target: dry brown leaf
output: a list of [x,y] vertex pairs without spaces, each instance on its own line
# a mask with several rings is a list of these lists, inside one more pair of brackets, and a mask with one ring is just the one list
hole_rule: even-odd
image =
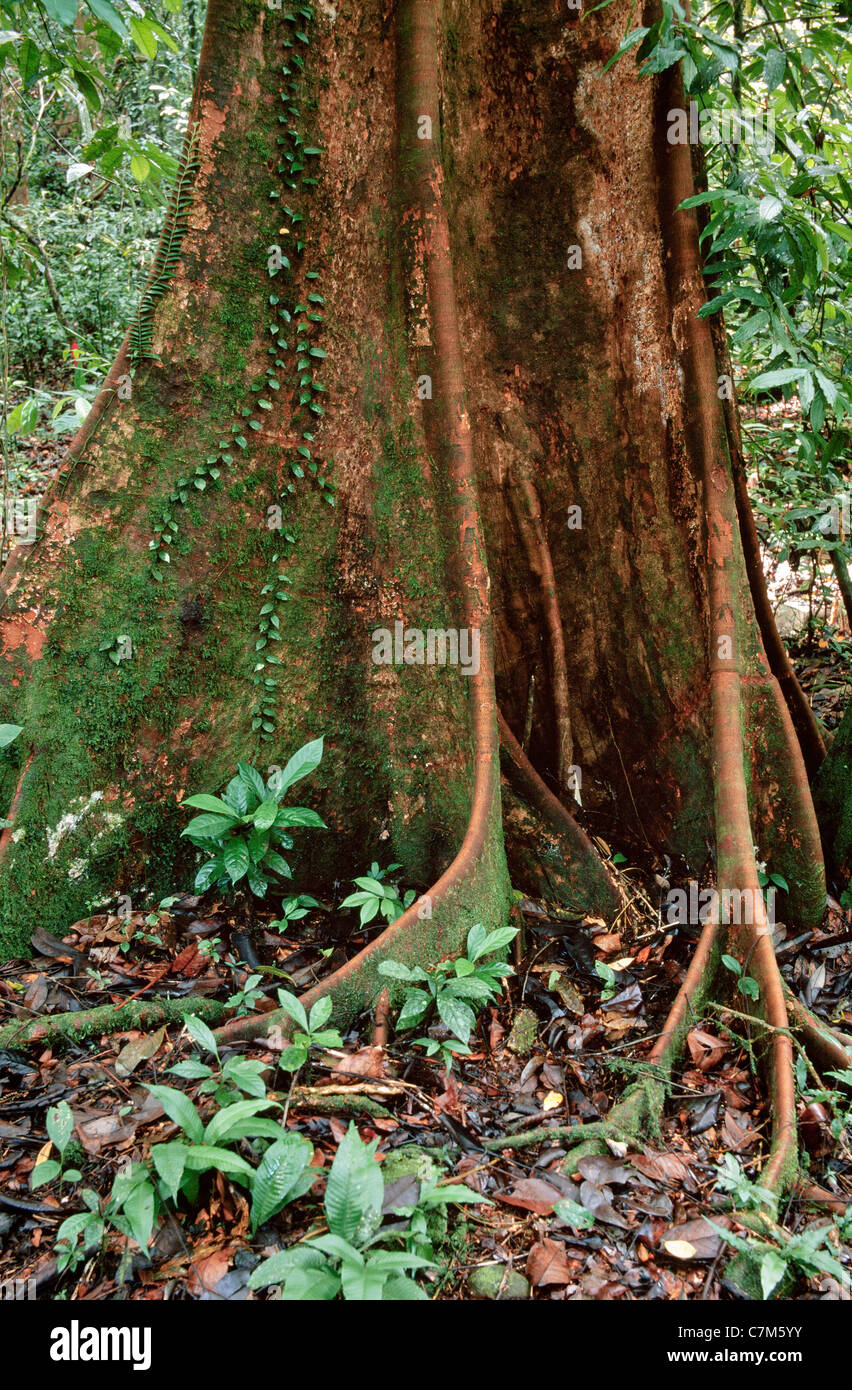
[[352,1053],[347,1054],[338,1063],[334,1070],[333,1074],[354,1075],[361,1075],[380,1078],[384,1075],[385,1067],[385,1055],[383,1047],[365,1046]]
[[549,1285],[562,1285],[572,1283],[575,1276],[566,1257],[565,1248],[562,1243],[551,1239],[543,1239],[531,1248],[526,1267],[526,1275],[532,1285],[538,1287]]
[[723,1040],[699,1028],[692,1028],[687,1037],[687,1044],[693,1061],[702,1073],[706,1073],[716,1066],[728,1050],[728,1044]]
[[144,1035],[127,1043],[121,1050],[116,1058],[115,1067],[116,1074],[120,1077],[128,1077],[140,1063],[153,1057],[162,1045],[165,1035],[165,1028],[161,1028],[154,1033]]
[[[669,1246],[681,1247],[687,1245],[694,1253],[688,1256],[682,1253],[674,1255],[681,1260],[703,1261],[715,1259],[722,1249],[722,1240],[703,1217],[683,1224],[667,1228],[663,1233],[660,1246],[665,1252],[671,1253]],[[713,1219],[718,1226],[729,1227],[730,1221],[721,1215]]]
[[683,1187],[685,1191],[692,1193],[696,1190],[695,1180],[687,1164],[675,1154],[647,1153],[642,1155],[633,1155],[630,1159],[631,1164],[644,1176],[652,1180],[675,1186]]
[[537,1214],[549,1214],[557,1203],[563,1199],[563,1195],[558,1189],[539,1179],[530,1178],[518,1180],[510,1191],[493,1193],[494,1197],[501,1202]]

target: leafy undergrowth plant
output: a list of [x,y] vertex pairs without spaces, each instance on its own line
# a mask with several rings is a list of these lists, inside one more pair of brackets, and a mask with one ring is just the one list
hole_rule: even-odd
[[738,1159],[732,1154],[726,1153],[716,1169],[716,1187],[729,1197],[734,1210],[747,1211],[765,1208],[773,1209],[777,1201],[773,1193],[748,1177]]
[[[324,996],[315,1003],[308,1016],[300,1000],[290,992],[280,988],[277,992],[280,1006],[297,1025],[290,1046],[283,1046],[279,1058],[279,1066],[286,1071],[298,1072],[308,1059],[310,1049],[314,1047],[342,1047],[343,1041],[337,1030],[324,1028],[332,1012],[333,1005],[330,996]],[[270,1033],[273,1043],[284,1044],[280,1028],[273,1028]]]
[[284,932],[291,923],[303,919],[312,908],[317,908],[321,905],[317,900],[309,895],[303,894],[284,898],[279,909],[281,917],[267,923],[267,929],[276,929],[280,932]]
[[349,895],[339,904],[343,908],[359,908],[359,925],[366,926],[380,914],[389,925],[398,919],[416,899],[415,890],[408,890],[401,896],[397,885],[385,881],[387,875],[402,867],[397,863],[391,864],[383,871],[374,860],[367,875],[352,879],[359,891]]
[[[390,1209],[405,1220],[383,1229],[384,1183],[381,1168],[374,1155],[379,1141],[363,1142],[354,1124],[350,1124],[329,1170],[324,1199],[324,1210],[328,1231],[270,1256],[254,1270],[248,1283],[254,1291],[278,1284],[282,1301],[331,1301],[341,1296],[347,1301],[375,1301],[426,1300],[428,1296],[407,1271],[436,1268],[426,1230],[426,1214],[450,1203],[483,1203],[484,1197],[461,1184],[437,1185],[433,1180],[422,1183],[415,1206]],[[407,1248],[388,1249],[390,1240]]]
[[454,960],[440,962],[428,970],[418,967],[410,967],[394,960],[382,961],[378,972],[388,978],[404,982],[407,986],[396,1026],[398,1032],[411,1029],[436,1015],[454,1037],[450,1042],[430,1037],[416,1038],[413,1042],[424,1047],[428,1056],[440,1055],[446,1066],[450,1067],[453,1054],[469,1053],[469,1040],[476,1023],[476,1010],[496,999],[502,991],[502,981],[515,972],[505,960],[486,961],[485,957],[500,951],[516,937],[518,928],[502,927],[489,933],[480,923],[471,928],[467,938],[466,954]]
[[195,890],[201,893],[213,886],[232,891],[242,882],[254,897],[264,898],[271,882],[292,877],[291,867],[279,851],[292,848],[294,843],[289,831],[297,827],[327,828],[316,811],[303,807],[282,807],[281,802],[291,786],[316,769],[323,755],[323,741],[321,737],[306,744],[295,753],[283,769],[274,773],[266,782],[255,768],[240,761],[236,776],[229,782],[222,797],[201,793],[185,798],[183,805],[201,811],[181,833],[210,856],[195,875]]
[[[192,1100],[180,1089],[150,1084],[147,1089],[182,1132],[179,1139],[153,1145],[146,1162],[131,1162],[117,1175],[105,1204],[89,1187],[77,1191],[85,1209],[70,1216],[58,1227],[56,1251],[59,1273],[75,1268],[100,1246],[110,1227],[133,1239],[146,1253],[158,1218],[170,1206],[197,1205],[203,1174],[217,1171],[249,1192],[251,1231],[311,1189],[322,1171],[311,1163],[315,1152],[310,1141],[261,1112],[283,1107],[267,1097],[262,1077],[263,1063],[235,1057],[227,1060],[218,1072],[196,1058],[177,1063],[170,1071],[184,1078],[201,1080],[201,1092],[212,1096],[218,1108],[205,1124]],[[48,1111],[48,1133],[62,1156],[66,1153],[73,1133],[73,1117],[67,1104],[62,1103]],[[195,1040],[219,1059],[215,1037],[201,1019],[189,1018],[186,1025]],[[63,1164],[46,1158],[33,1169],[33,1188],[61,1174]],[[245,1139],[261,1157],[255,1168],[234,1149]],[[65,1169],[64,1180],[80,1180],[81,1173]]]
[[760,1274],[760,1283],[764,1299],[769,1299],[785,1280],[791,1282],[800,1276],[809,1279],[822,1274],[831,1275],[847,1292],[850,1287],[849,1274],[834,1254],[831,1238],[834,1228],[832,1224],[813,1224],[793,1236],[777,1227],[775,1243],[738,1235],[710,1221],[708,1223],[722,1240],[750,1260],[757,1260]]

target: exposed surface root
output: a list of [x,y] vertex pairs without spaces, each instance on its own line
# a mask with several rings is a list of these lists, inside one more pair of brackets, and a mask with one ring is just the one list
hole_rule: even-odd
[[539,497],[533,481],[524,474],[518,478],[516,486],[509,491],[518,528],[527,553],[530,569],[538,577],[548,639],[552,694],[557,733],[557,780],[562,793],[568,788],[569,772],[573,759],[573,741],[568,693],[569,687],[564,635],[556,580]]
[[852,1040],[838,1033],[813,1014],[803,1002],[787,991],[787,1007],[791,1025],[801,1036],[805,1050],[816,1066],[823,1070],[844,1070],[852,1068]]
[[11,1023],[0,1029],[0,1049],[19,1049],[32,1043],[51,1045],[61,1041],[75,1041],[86,1037],[128,1029],[142,1029],[183,1019],[186,1015],[194,1015],[212,1024],[220,1021],[225,1011],[224,1003],[201,997],[189,997],[184,999],[135,1001],[119,1005],[104,1005],[93,1009]]

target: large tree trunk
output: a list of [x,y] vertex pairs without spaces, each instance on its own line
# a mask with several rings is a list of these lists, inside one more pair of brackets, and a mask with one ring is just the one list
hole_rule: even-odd
[[[306,46],[283,10],[211,0],[192,116],[197,164],[179,261],[152,314],[154,360],[137,364],[130,401],[106,391],[45,511],[43,538],[7,572],[2,616],[4,713],[26,729],[5,760],[4,800],[18,802],[3,865],[2,936],[8,951],[37,923],[60,929],[115,892],[172,888],[179,870],[176,805],[183,794],[221,784],[239,758],[280,764],[305,738],[327,734],[317,805],[331,828],[304,845],[298,886],[315,890],[386,847],[428,896],[333,984],[345,1010],[370,1000],[376,955],[450,951],[473,921],[501,922],[509,909],[507,855],[516,886],[554,890],[579,907],[613,913],[619,893],[583,830],[563,809],[581,770],[584,825],[651,857],[669,853],[686,876],[757,890],[753,848],[792,884],[786,911],[797,924],[817,921],[825,905],[821,849],[799,744],[757,625],[741,541],[711,330],[695,317],[703,296],[694,214],[676,211],[692,188],[688,149],[666,144],[667,110],[684,102],[677,73],[640,81],[630,60],[603,74],[629,22],[626,0],[577,22],[578,12],[493,0],[421,0],[320,7]],[[373,663],[374,629],[480,629],[480,668]],[[734,946],[755,958],[770,1022],[786,1025],[770,943],[760,923]],[[292,601],[276,601],[281,643],[256,649],[263,585],[285,572]],[[324,416],[300,412],[297,355],[322,369]],[[180,478],[169,562],[151,568],[153,527]],[[656,1058],[667,1065],[683,1030],[682,997]],[[790,1087],[782,1080],[776,1169],[784,1168]],[[113,665],[100,644],[129,634],[134,657]],[[69,811],[80,818],[48,858],[45,839]],[[247,410],[259,427],[215,463]],[[311,420],[318,484],[296,451]],[[307,146],[303,173],[287,188],[288,155]],[[269,248],[278,245],[293,269],[269,276]],[[773,1075],[789,1072],[789,1045],[779,1036]],[[280,389],[252,392],[274,360]],[[253,733],[251,708],[259,692],[270,713]],[[498,704],[507,779],[500,802]],[[269,530],[269,506],[283,507],[283,533]],[[704,943],[695,971],[708,970],[712,943]]]

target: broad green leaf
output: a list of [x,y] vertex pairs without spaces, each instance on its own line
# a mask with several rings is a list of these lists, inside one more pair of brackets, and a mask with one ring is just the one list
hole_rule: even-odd
[[782,50],[772,47],[766,51],[764,59],[762,77],[770,93],[779,86],[785,74],[787,63],[786,56]]
[[278,803],[274,800],[267,800],[260,804],[253,814],[255,827],[261,831],[269,830],[276,822],[276,818],[278,814]]
[[184,1025],[191,1036],[200,1046],[210,1051],[218,1058],[218,1047],[213,1032],[205,1022],[200,1017],[190,1014],[185,1017]]
[[517,934],[517,928],[511,927],[498,928],[482,937],[477,936],[473,949],[471,949],[471,938],[476,930],[474,926],[468,938],[468,948],[467,952],[469,959],[475,961],[488,954],[492,954],[512,942]]
[[409,990],[406,995],[403,1005],[397,1020],[397,1029],[402,1030],[413,1027],[421,1021],[431,1006],[432,1000],[431,996],[422,990]]
[[192,1142],[197,1145],[201,1140],[205,1129],[193,1102],[181,1091],[174,1088],[146,1083],[146,1087],[155,1098],[161,1104],[166,1115],[182,1128]]
[[787,1268],[786,1262],[778,1252],[770,1250],[761,1258],[760,1270],[761,1287],[764,1299],[767,1299],[783,1277]]
[[400,962],[393,960],[385,960],[380,963],[378,967],[378,973],[384,976],[405,981],[410,981],[416,978],[412,971],[406,966]]
[[249,865],[249,855],[247,846],[242,840],[234,839],[226,844],[223,853],[223,862],[231,882],[235,884],[248,873]]
[[217,879],[225,876],[224,864],[219,856],[205,863],[198,871],[195,878],[194,885],[196,892],[203,893]]
[[281,1301],[333,1301],[338,1295],[341,1288],[340,1278],[327,1267],[321,1268],[294,1268],[287,1277],[281,1292]]
[[382,1301],[428,1301],[429,1297],[425,1290],[412,1279],[405,1275],[392,1275],[385,1283],[382,1295]]
[[318,739],[307,743],[292,756],[281,773],[274,777],[276,794],[280,796],[296,782],[315,770],[323,757],[323,736]]
[[371,1260],[361,1265],[342,1263],[340,1274],[344,1299],[351,1301],[381,1301],[384,1287],[389,1276],[387,1271],[375,1266]]
[[750,386],[751,390],[758,390],[769,389],[781,385],[789,384],[797,380],[803,374],[804,368],[797,367],[774,370],[760,374],[751,381]]
[[[38,421],[38,402],[31,397],[22,402],[9,413],[6,424],[9,433],[29,434],[35,427]],[[92,166],[85,166],[85,172],[89,172]]]
[[107,0],[85,0],[88,7],[97,18],[106,24],[122,39],[129,37],[127,28],[115,7]]
[[235,1085],[251,1096],[261,1098],[266,1095],[266,1085],[262,1073],[265,1069],[261,1064],[247,1059],[231,1058],[226,1062],[222,1072],[222,1079]]
[[30,1182],[31,1189],[34,1189],[56,1178],[61,1171],[61,1165],[56,1160],[46,1159],[36,1164],[32,1171]]
[[129,1222],[133,1235],[143,1252],[146,1252],[153,1231],[155,1190],[152,1184],[148,1181],[137,1184],[123,1205],[123,1210]]
[[256,1172],[252,1185],[251,1225],[253,1232],[286,1204],[288,1197],[296,1183],[310,1163],[313,1153],[313,1145],[301,1135],[289,1133],[267,1149]]
[[73,1134],[74,1128],[74,1121],[72,1112],[67,1102],[63,1100],[55,1106],[50,1108],[47,1113],[46,1126],[47,1132],[60,1154],[64,1154]]
[[266,1259],[253,1270],[249,1279],[249,1287],[254,1290],[260,1289],[283,1281],[294,1269],[306,1269],[323,1270],[327,1269],[327,1261],[321,1252],[303,1244],[280,1251]]
[[266,853],[260,867],[273,872],[280,876],[287,878],[292,877],[292,872],[288,863],[280,854],[275,851],[271,850]]
[[249,807],[255,805],[257,801],[255,793],[240,776],[236,776],[229,782],[225,792],[225,797],[230,806],[242,816],[248,813]]
[[278,997],[281,1007],[293,1021],[302,1027],[305,1032],[309,1032],[308,1018],[304,1007],[296,995],[282,988],[278,990]]
[[437,1009],[440,1018],[460,1041],[467,1044],[475,1024],[475,1016],[470,1007],[446,991],[442,991],[438,996]]
[[212,1069],[197,1059],[187,1059],[167,1068],[168,1072],[186,1079],[194,1080],[209,1078],[212,1074]]
[[158,44],[156,35],[147,21],[136,16],[131,16],[129,23],[130,35],[144,57],[151,60],[156,56]]
[[354,1124],[351,1123],[337,1151],[328,1177],[325,1196],[325,1211],[330,1233],[356,1245],[361,1244],[370,1237],[380,1224],[384,1185],[380,1168],[373,1156],[377,1141],[367,1145],[362,1141]]
[[774,195],[767,195],[761,199],[758,208],[758,215],[761,221],[770,221],[775,219],[782,211],[784,206],[782,200]]
[[264,1098],[260,1099],[254,1098],[236,1102],[217,1111],[206,1127],[203,1137],[205,1144],[227,1143],[230,1139],[232,1130],[244,1120],[270,1108],[274,1103]]
[[308,808],[295,807],[281,809],[276,816],[275,823],[276,828],[299,827],[327,828],[326,824],[316,812]]
[[262,778],[255,768],[242,762],[238,762],[238,775],[245,785],[253,791],[257,797],[259,802],[263,802],[266,798],[266,789]]
[[447,983],[442,993],[448,993],[456,998],[469,999],[484,1003],[494,998],[494,988],[482,979],[474,977],[457,978]]
[[38,75],[41,54],[37,45],[29,38],[25,38],[19,46],[17,56],[17,65],[23,87],[25,91],[34,83]]
[[554,1214],[560,1219],[564,1221],[576,1229],[586,1229],[594,1225],[594,1214],[571,1199],[565,1199],[556,1203],[554,1207]]
[[222,815],[207,812],[193,818],[181,833],[184,836],[213,841],[221,840],[224,836],[235,824],[233,819],[227,819]]
[[187,1149],[186,1168],[193,1171],[204,1172],[214,1168],[230,1177],[244,1178],[249,1183],[255,1172],[244,1159],[224,1148],[202,1144],[195,1144]]
[[333,1005],[331,995],[325,995],[317,1001],[311,1010],[309,1020],[309,1032],[313,1034],[319,1032],[331,1016]]
[[23,727],[12,724],[0,724],[0,748],[4,748],[10,745],[23,731]]
[[206,794],[197,794],[184,799],[180,806],[193,808],[213,813],[228,818],[231,823],[235,822],[238,818],[234,808],[218,797]]
[[157,1172],[164,1183],[173,1202],[177,1201],[186,1162],[187,1146],[179,1140],[151,1146],[151,1157]]
[[72,28],[75,22],[77,14],[77,0],[43,0],[44,9],[51,18],[64,27]]

